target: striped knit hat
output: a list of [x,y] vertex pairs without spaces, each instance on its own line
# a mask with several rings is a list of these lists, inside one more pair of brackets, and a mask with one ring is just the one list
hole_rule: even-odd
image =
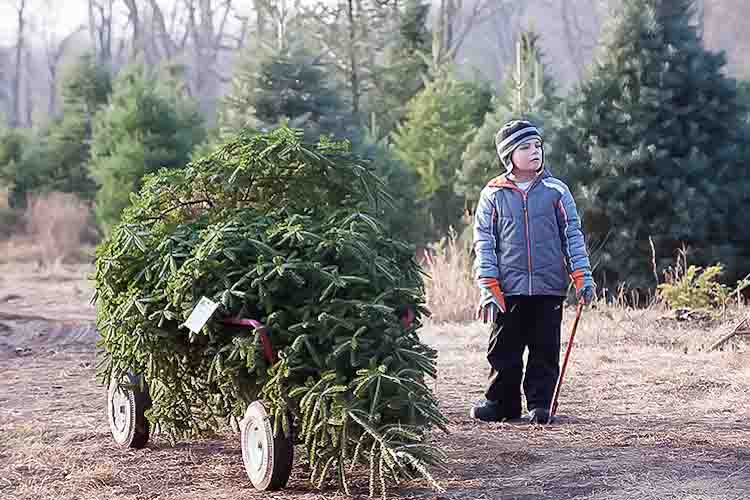
[[[511,159],[513,151],[523,143],[531,139],[536,139],[542,142],[540,131],[530,122],[525,120],[512,120],[504,125],[497,133],[495,137],[495,143],[498,155],[504,167],[509,172],[514,168]],[[544,156],[542,151],[542,161],[540,165],[539,170],[543,169],[544,163]]]

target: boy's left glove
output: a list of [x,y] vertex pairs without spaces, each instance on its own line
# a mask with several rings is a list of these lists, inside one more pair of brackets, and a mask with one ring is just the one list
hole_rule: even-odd
[[593,279],[590,268],[582,268],[573,272],[571,276],[573,279],[576,290],[576,297],[579,302],[583,302],[587,306],[591,304],[595,296],[596,285]]
[[498,314],[505,313],[506,309],[505,299],[499,284],[499,281],[495,278],[479,278],[478,282],[481,289],[481,295],[480,302],[477,309],[476,315],[477,319],[481,319],[485,323],[489,322],[493,323],[496,321]]

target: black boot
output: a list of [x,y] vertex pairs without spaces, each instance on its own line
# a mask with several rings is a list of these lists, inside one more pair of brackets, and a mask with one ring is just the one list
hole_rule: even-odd
[[491,422],[516,421],[521,419],[520,411],[518,412],[510,412],[498,402],[489,400],[485,400],[474,405],[471,410],[470,413],[471,418],[487,422]]
[[500,420],[499,413],[500,405],[495,401],[485,400],[476,404],[471,408],[470,413],[471,418],[487,422],[495,422]]
[[553,417],[551,417],[548,410],[544,408],[535,408],[530,410],[529,415],[529,422],[533,424],[538,424],[545,425],[549,424],[553,422]]

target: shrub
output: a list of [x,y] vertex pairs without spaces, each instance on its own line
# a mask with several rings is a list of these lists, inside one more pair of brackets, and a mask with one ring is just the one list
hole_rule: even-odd
[[18,211],[8,207],[0,207],[0,239],[6,239],[13,235],[18,229],[20,223],[21,217]]
[[707,309],[724,308],[728,300],[736,293],[747,287],[750,283],[747,278],[740,281],[734,290],[718,281],[723,272],[723,266],[719,263],[705,268],[687,264],[686,250],[681,250],[677,258],[676,264],[665,272],[666,282],[658,285],[658,296],[671,308]]

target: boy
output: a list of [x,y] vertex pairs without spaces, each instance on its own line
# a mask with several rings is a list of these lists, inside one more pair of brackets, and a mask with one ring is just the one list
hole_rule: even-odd
[[514,120],[503,126],[495,138],[497,153],[506,173],[491,180],[481,193],[474,221],[475,274],[482,293],[476,316],[486,322],[492,322],[487,358],[491,366],[490,382],[485,394],[486,401],[471,408],[471,417],[483,421],[497,421],[521,418],[521,381],[524,369],[523,354],[527,346],[529,353],[523,386],[531,423],[547,424],[550,418],[549,409],[559,373],[559,358],[563,300],[567,292],[569,276],[573,279],[578,299],[589,306],[596,292],[579,218],[573,198],[567,186],[545,169],[542,138],[537,128],[526,120]]

